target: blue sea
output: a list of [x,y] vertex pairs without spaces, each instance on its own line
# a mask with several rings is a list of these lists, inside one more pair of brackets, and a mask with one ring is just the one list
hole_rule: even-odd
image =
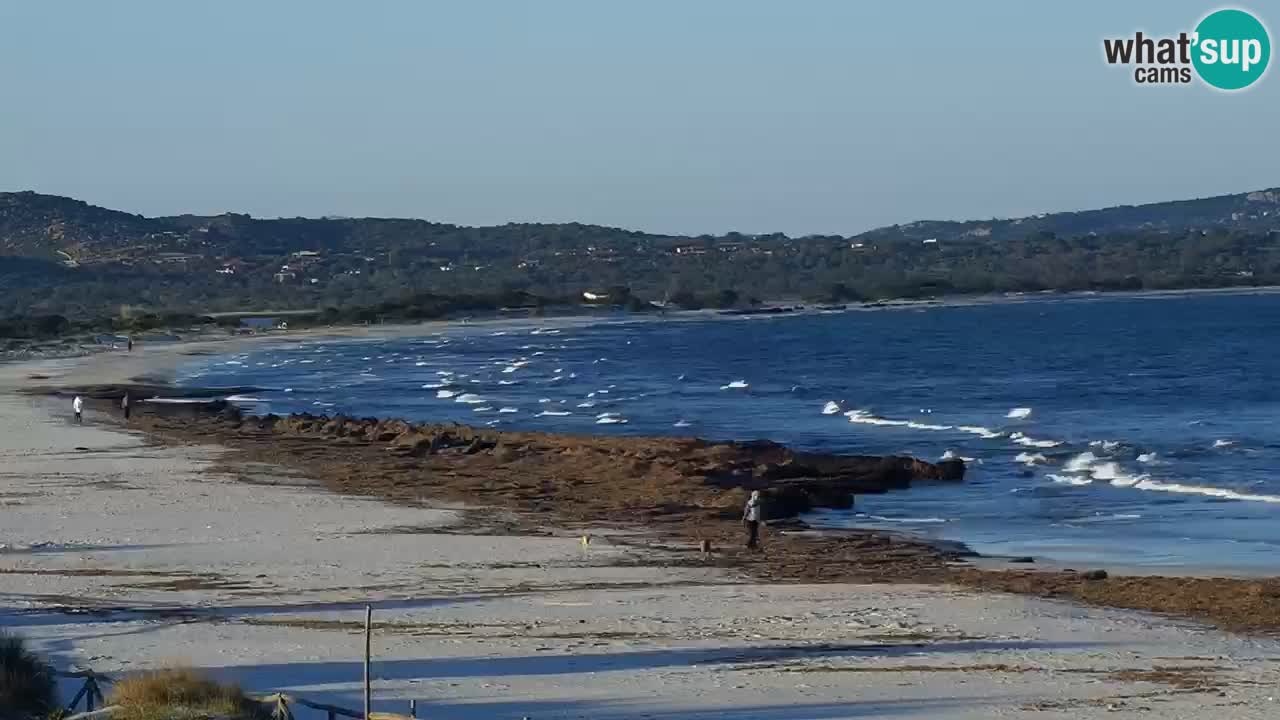
[[824,525],[890,528],[964,542],[983,554],[1030,555],[1068,563],[1098,562],[1158,568],[1207,567],[1252,572],[1280,571],[1280,335],[1280,294],[1257,293],[1148,296],[1047,296],[1012,301],[763,316],[625,316],[424,326],[417,337],[286,341],[245,353],[203,359],[182,369],[178,382],[198,386],[257,386],[265,390],[233,399],[253,412],[342,413],[562,432],[697,436],[715,439],[770,439],[800,448],[854,453],[966,458],[971,469],[964,484],[924,486],[884,495],[859,497],[853,512],[823,512],[810,520]]

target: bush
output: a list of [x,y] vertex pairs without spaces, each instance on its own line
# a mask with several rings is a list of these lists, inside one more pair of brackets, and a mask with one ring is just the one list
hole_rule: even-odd
[[32,718],[48,716],[55,709],[57,701],[57,688],[52,668],[40,658],[26,649],[24,641],[19,637],[0,631],[0,720],[25,720]]
[[231,718],[238,720],[255,720],[266,717],[262,704],[247,698],[238,686],[218,684],[189,669],[163,669],[129,677],[117,682],[109,699],[110,703],[121,707],[114,720],[194,720],[213,716]]

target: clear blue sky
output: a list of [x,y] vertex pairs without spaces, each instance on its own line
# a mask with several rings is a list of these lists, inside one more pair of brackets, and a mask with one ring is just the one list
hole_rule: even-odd
[[1101,38],[1187,30],[1216,4],[1205,2],[911,2],[695,0],[493,2],[237,0],[211,2],[0,0],[0,190],[32,189],[144,214],[240,211],[263,217],[330,214],[420,217],[467,224],[574,220],[662,232],[852,232],[915,219],[981,218],[1202,196],[1280,185],[1280,71],[1273,69],[1254,90],[1229,96],[1199,86],[1136,88],[1126,70],[1102,63]]

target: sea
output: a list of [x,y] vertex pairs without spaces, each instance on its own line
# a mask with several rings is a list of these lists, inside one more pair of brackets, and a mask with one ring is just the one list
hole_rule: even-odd
[[559,432],[691,436],[729,440],[768,439],[808,450],[966,459],[969,471],[964,483],[925,485],[882,495],[859,496],[852,511],[823,511],[807,519],[818,526],[883,528],[965,543],[984,556],[1027,556],[1068,564],[1103,563],[1146,568],[1214,568],[1249,574],[1280,571],[1280,293],[1148,295],[1051,295],[985,301],[739,316],[705,314],[631,315],[452,323],[383,337],[286,340],[237,354],[201,357],[180,369],[178,382],[187,386],[263,388],[230,399],[254,413],[339,413]]

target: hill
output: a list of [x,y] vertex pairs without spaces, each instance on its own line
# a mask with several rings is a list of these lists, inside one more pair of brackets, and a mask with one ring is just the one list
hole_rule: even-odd
[[550,296],[574,296],[591,289],[618,299],[632,296],[690,304],[730,305],[755,299],[807,297],[832,301],[979,292],[1200,287],[1280,283],[1280,189],[1200,199],[983,221],[924,221],[880,228],[852,236],[721,235],[667,236],[578,223],[470,227],[408,219],[368,218],[255,218],[245,215],[146,217],[98,207],[78,200],[29,192],[0,194],[0,313],[100,315],[122,304],[169,310],[223,310],[368,306],[412,295],[527,291]]

